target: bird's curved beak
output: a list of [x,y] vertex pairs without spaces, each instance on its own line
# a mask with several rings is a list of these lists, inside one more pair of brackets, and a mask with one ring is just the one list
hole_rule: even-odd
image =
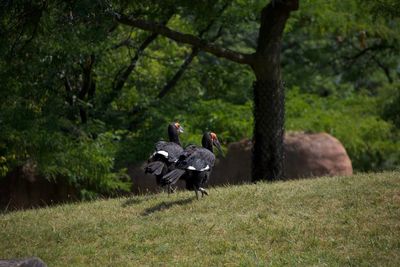
[[223,156],[225,156],[220,143],[218,140],[219,139],[215,139],[214,141],[213,139],[213,144],[218,150],[221,154]]
[[179,133],[183,133],[184,132],[184,128],[181,126],[179,126],[178,131]]

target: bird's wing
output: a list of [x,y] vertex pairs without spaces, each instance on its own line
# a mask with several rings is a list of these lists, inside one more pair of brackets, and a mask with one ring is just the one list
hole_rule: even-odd
[[199,148],[192,149],[183,162],[180,157],[179,161],[185,163],[179,165],[180,168],[184,168],[188,170],[203,171],[208,171],[214,166],[215,158],[214,154],[212,152],[207,149],[198,147]]
[[179,145],[173,142],[160,141],[155,144],[155,151],[151,157],[151,158],[156,156],[158,157],[162,157],[166,159],[170,162],[176,162],[179,156],[183,151],[183,148]]
[[164,148],[164,150],[168,152],[168,160],[171,162],[176,162],[178,159],[180,155],[183,151],[183,148],[179,145],[173,142],[169,142]]
[[175,164],[175,168],[176,167],[180,169],[186,169],[188,163],[188,159],[192,157],[193,153],[200,147],[198,147],[194,145],[190,145],[186,147],[183,152],[179,155],[178,160]]

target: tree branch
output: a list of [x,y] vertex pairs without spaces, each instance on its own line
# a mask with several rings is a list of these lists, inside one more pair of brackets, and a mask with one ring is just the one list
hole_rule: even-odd
[[191,52],[185,59],[183,63],[173,77],[168,82],[159,93],[157,96],[158,100],[159,99],[163,97],[174,87],[181,77],[189,65],[197,55],[199,51],[198,49],[194,47]]
[[124,46],[128,47],[132,47],[135,48],[135,46],[133,41],[130,37],[126,39],[117,44],[114,45],[110,48],[115,49],[117,49]]
[[[95,58],[94,53],[86,58],[86,61],[82,64],[83,74],[83,80],[81,88],[78,94],[78,98],[82,101],[84,101],[86,96],[90,93],[91,97],[92,96],[94,95],[95,85],[92,83],[94,82],[92,78],[92,68],[94,64]],[[87,107],[80,106],[79,109],[80,113],[81,121],[84,125],[87,121]]]
[[212,54],[218,57],[220,57],[242,64],[246,64],[251,65],[253,61],[253,54],[244,54],[220,47],[212,43],[210,43],[196,36],[190,34],[186,34],[175,31],[163,25],[148,21],[131,17],[121,14],[114,12],[114,17],[119,23],[139,28],[148,31],[159,34],[175,41],[191,45],[199,49]]
[[394,83],[393,82],[393,78],[391,76],[389,67],[385,66],[378,58],[373,55],[372,58],[376,63],[382,70],[386,76],[387,79],[390,84]]
[[[141,44],[132,58],[130,63],[127,67],[123,67],[122,69],[118,71],[117,75],[116,75],[112,84],[112,91],[109,96],[107,101],[103,104],[107,105],[117,96],[124,86],[129,77],[135,68],[138,60],[143,53],[146,48],[157,38],[158,34],[156,33],[151,33]],[[167,18],[162,22],[163,25],[167,24],[173,15],[173,11],[169,13]],[[129,37],[128,39],[124,41],[117,45],[117,47],[124,45],[129,45],[131,41]]]
[[351,43],[351,46],[359,51],[354,55],[346,57],[344,58],[349,62],[348,65],[350,67],[360,58],[371,51],[376,51],[389,49],[393,49],[394,47],[389,45],[383,44],[378,44],[370,46],[362,50],[357,49],[354,45],[354,44]]
[[350,60],[357,60],[357,59],[365,54],[370,51],[382,49],[388,48],[388,47],[384,45],[378,44],[379,45],[370,46],[361,50],[356,54],[350,57],[347,58]]
[[[158,100],[159,99],[163,97],[175,86],[195,57],[198,55],[199,49],[195,47],[192,47],[191,52],[185,59],[183,63],[173,77],[168,82],[159,93],[157,96]],[[213,18],[204,29],[199,32],[199,38],[202,38],[205,33],[209,31],[214,24],[216,20],[217,19]],[[213,42],[216,40],[221,36],[222,32],[222,27],[220,27],[217,32],[217,33],[214,37],[209,40]],[[227,7],[229,3],[226,3],[221,10],[220,14],[222,14]]]
[[93,64],[94,64],[95,57],[92,53],[92,55],[88,56],[85,61],[82,65],[82,70],[83,80],[81,88],[79,92],[78,97],[79,99],[83,100],[84,98],[87,94],[90,88],[91,81],[91,76]]
[[[159,93],[155,99],[147,106],[138,106],[134,107],[130,113],[131,116],[137,118],[132,122],[130,123],[129,128],[131,130],[141,121],[140,119],[147,111],[150,107],[156,105],[160,99],[164,97],[177,83],[193,60],[199,53],[199,49],[195,47],[192,47],[191,53],[186,57],[183,63],[173,77],[167,83]],[[212,26],[215,22],[215,20],[211,20],[207,26],[203,30],[199,32],[200,39]],[[222,27],[220,27],[217,32],[216,35],[211,38],[210,41],[214,41],[218,39],[222,34]],[[221,13],[226,9],[227,5],[222,8]]]
[[153,33],[145,39],[145,40],[140,46],[136,52],[134,57],[131,60],[130,64],[121,75],[118,75],[115,80],[113,86],[113,91],[116,93],[120,91],[123,87],[126,81],[134,69],[138,60],[140,56],[150,43],[154,41],[156,38],[158,34],[154,33]]
[[65,75],[64,80],[64,84],[66,91],[66,99],[70,106],[72,107],[74,103],[73,104],[72,87],[68,78],[67,75]]

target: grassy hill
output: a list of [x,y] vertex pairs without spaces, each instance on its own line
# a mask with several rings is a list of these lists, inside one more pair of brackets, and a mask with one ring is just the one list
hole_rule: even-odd
[[193,192],[180,192],[169,197],[165,194],[107,200],[67,205],[49,208],[0,214],[0,258],[35,256],[42,258],[49,266],[146,266],[161,265],[208,266],[224,265],[228,266],[327,265],[332,266],[355,265],[371,265],[400,266],[400,172],[389,172],[377,174],[364,174],[347,177],[324,178],[274,183],[266,183],[210,189],[210,196],[199,201],[195,200]]

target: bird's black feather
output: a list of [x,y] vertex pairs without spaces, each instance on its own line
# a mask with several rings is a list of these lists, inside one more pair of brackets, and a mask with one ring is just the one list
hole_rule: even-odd
[[162,177],[161,184],[164,185],[169,185],[167,184],[173,185],[185,174],[185,170],[179,169],[174,169]]
[[183,149],[180,144],[178,134],[174,124],[170,124],[168,127],[168,133],[170,142],[162,141],[158,141],[155,145],[155,150],[148,160],[148,163],[145,168],[145,173],[149,173],[155,175],[157,184],[161,185],[161,180],[163,176],[169,172],[174,169],[174,164],[178,159],[179,155],[183,153]]
[[161,175],[164,168],[165,167],[166,167],[165,163],[161,161],[156,161],[148,163],[145,169],[145,173],[150,173],[156,175]]

